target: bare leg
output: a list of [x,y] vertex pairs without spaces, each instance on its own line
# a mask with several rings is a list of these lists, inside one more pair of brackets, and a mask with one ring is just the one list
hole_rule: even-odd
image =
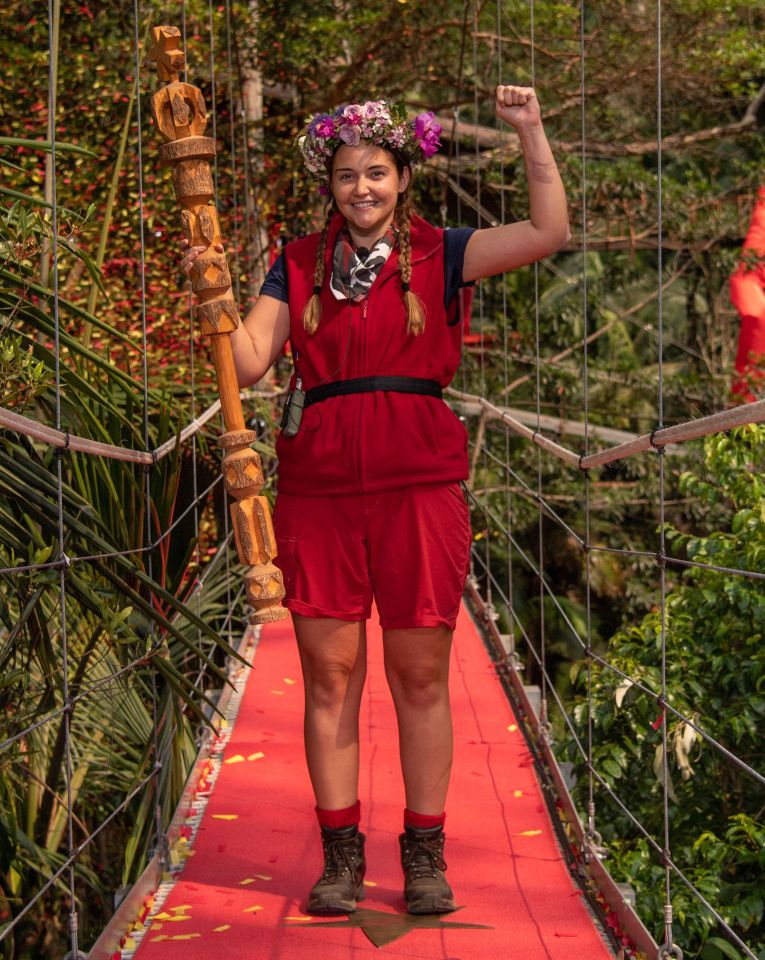
[[305,686],[305,710],[304,731],[306,758],[318,808],[331,810],[342,809],[355,803],[358,798],[359,752],[359,710],[366,674],[366,621],[346,621],[293,615]]
[[419,813],[439,815],[444,810],[451,768],[453,747],[451,714],[448,684],[449,662],[452,632],[446,627],[386,630],[383,636],[386,674],[398,717],[399,745],[407,808]]

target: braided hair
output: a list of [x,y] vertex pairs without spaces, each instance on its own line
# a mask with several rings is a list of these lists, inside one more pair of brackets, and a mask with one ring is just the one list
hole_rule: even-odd
[[305,330],[311,335],[315,333],[318,327],[321,316],[320,294],[325,275],[325,253],[330,224],[335,211],[335,206],[333,201],[328,207],[324,226],[321,232],[314,273],[314,283],[312,295],[307,302],[303,310],[302,319]]
[[399,232],[398,239],[400,251],[399,258],[399,270],[404,301],[407,317],[407,333],[416,336],[420,335],[424,332],[425,318],[425,312],[423,304],[417,294],[410,289],[410,284],[412,272],[411,259],[411,238],[410,231],[413,206],[408,187],[400,196],[398,204],[398,224]]
[[[396,219],[398,228],[399,258],[399,270],[407,319],[407,333],[416,336],[420,335],[424,332],[425,310],[419,296],[410,289],[412,271],[411,260],[411,218],[413,211],[413,205],[410,194],[410,185],[398,197],[396,212]],[[304,328],[310,334],[314,334],[318,328],[321,317],[320,293],[325,279],[325,255],[330,223],[336,209],[334,201],[329,205],[324,226],[320,236],[314,272],[314,281],[313,292],[303,309],[302,318]],[[400,175],[404,172],[405,163],[392,151],[385,151],[392,155]]]

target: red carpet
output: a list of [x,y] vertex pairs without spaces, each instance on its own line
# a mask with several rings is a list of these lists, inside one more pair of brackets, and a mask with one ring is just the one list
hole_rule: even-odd
[[[404,913],[397,841],[404,803],[398,761],[395,719],[382,669],[380,628],[369,623],[369,683],[362,713],[362,829],[367,833],[368,893],[354,924],[362,922],[387,956],[474,960],[515,957],[530,960],[594,960],[612,956],[593,924],[558,849],[534,773],[532,761],[473,624],[463,610],[455,637],[452,684],[456,742],[455,762],[446,823],[448,874],[462,910],[435,920],[435,928],[411,928]],[[378,951],[365,931],[345,920],[309,918],[303,914],[305,894],[320,873],[320,845],[302,749],[302,688],[292,629],[288,622],[264,628],[224,763],[182,875],[137,949],[137,960],[210,960],[317,960],[372,956]]]

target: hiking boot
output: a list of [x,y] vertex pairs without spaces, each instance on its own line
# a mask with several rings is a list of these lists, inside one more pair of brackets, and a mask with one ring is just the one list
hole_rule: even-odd
[[328,916],[345,914],[355,912],[357,902],[364,899],[363,881],[366,870],[364,851],[365,836],[359,832],[356,826],[339,829],[322,829],[322,841],[324,853],[324,869],[322,875],[309,893],[307,907],[308,914]]
[[441,829],[434,831],[424,831],[408,828],[399,838],[401,849],[401,861],[405,878],[404,895],[409,914],[437,914],[450,912],[456,910],[453,894],[444,874],[447,865],[443,859],[444,835]]

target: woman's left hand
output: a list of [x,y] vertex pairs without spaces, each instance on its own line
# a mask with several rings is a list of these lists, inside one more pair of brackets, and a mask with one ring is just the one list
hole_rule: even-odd
[[496,89],[496,99],[495,108],[496,116],[510,124],[518,130],[541,125],[541,110],[534,89],[530,87],[523,87],[511,85],[499,85]]

